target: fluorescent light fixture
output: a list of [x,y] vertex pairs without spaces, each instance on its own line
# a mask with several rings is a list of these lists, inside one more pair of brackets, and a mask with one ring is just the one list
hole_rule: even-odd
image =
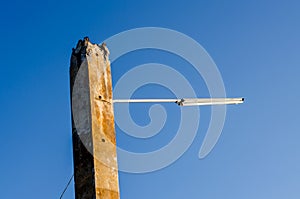
[[223,105],[236,104],[240,104],[244,102],[244,98],[184,98],[182,99],[115,99],[114,98],[113,103],[173,103],[171,102],[175,103],[180,106],[195,106],[214,105]]

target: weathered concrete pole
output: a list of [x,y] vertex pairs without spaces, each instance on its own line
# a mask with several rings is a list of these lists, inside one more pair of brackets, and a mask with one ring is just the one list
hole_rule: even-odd
[[72,113],[72,128],[74,168],[75,192],[75,199],[119,199],[118,173],[116,151],[116,144],[112,98],[112,85],[110,63],[108,58],[109,52],[105,44],[99,45],[90,43],[87,37],[82,40],[80,40],[72,53],[70,71],[70,78]]

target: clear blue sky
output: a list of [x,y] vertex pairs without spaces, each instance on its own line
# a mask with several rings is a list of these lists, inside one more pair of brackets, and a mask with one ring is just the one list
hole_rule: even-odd
[[[226,122],[220,139],[213,151],[205,159],[199,160],[198,153],[207,129],[210,116],[210,108],[201,108],[201,119],[198,134],[190,148],[177,162],[162,170],[145,174],[119,173],[120,181],[121,199],[164,199],[168,198],[211,199],[280,199],[284,198],[296,199],[300,198],[300,143],[299,112],[300,36],[300,2],[295,0],[282,1],[276,0],[236,1],[203,0],[185,1],[169,0],[133,1],[117,0],[107,1],[96,0],[86,1],[43,1],[31,0],[25,1],[16,0],[2,2],[0,16],[1,32],[1,45],[0,102],[1,108],[0,159],[0,199],[26,198],[31,199],[57,199],[73,172],[71,137],[69,82],[69,61],[72,47],[76,45],[77,40],[88,35],[93,42],[98,43],[115,34],[133,28],[152,26],[164,27],[179,31],[193,38],[205,48],[217,64],[222,75],[228,96],[246,96],[246,104],[228,107]],[[127,71],[137,65],[150,62],[157,62],[170,65],[190,78],[198,96],[203,97],[209,95],[201,78],[194,75],[188,64],[172,55],[157,51],[142,51],[126,55],[112,65],[113,79],[114,83]],[[172,138],[172,133],[178,124],[169,120],[159,137],[140,142],[127,136],[117,127],[117,136],[119,145],[129,150],[138,151],[152,150],[165,144]],[[154,97],[158,93],[164,97],[170,96],[169,90],[153,85],[136,92],[136,96]],[[149,122],[147,107],[132,107],[133,113],[139,114],[134,120],[143,126]],[[64,198],[72,199],[74,192],[73,183]]]

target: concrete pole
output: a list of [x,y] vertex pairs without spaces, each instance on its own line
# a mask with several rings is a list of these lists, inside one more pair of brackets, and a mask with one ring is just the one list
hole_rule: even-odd
[[117,168],[116,143],[114,123],[111,71],[110,67],[110,63],[108,58],[109,52],[105,44],[99,45],[91,43],[87,37],[82,40],[80,40],[72,53],[70,71],[70,77],[72,113],[72,128],[74,168],[75,192],[75,199],[119,199],[118,169]]

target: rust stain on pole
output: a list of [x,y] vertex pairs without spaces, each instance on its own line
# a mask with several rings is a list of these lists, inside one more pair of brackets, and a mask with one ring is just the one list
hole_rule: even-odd
[[[90,43],[88,37],[83,40],[78,42],[76,49],[74,49],[72,54],[70,72],[72,103],[73,148],[75,181],[75,198],[78,199],[119,199],[119,191],[115,133],[113,107],[112,100],[112,85],[110,63],[108,58],[109,52],[105,44],[99,45]],[[74,89],[74,84],[77,87]]]

